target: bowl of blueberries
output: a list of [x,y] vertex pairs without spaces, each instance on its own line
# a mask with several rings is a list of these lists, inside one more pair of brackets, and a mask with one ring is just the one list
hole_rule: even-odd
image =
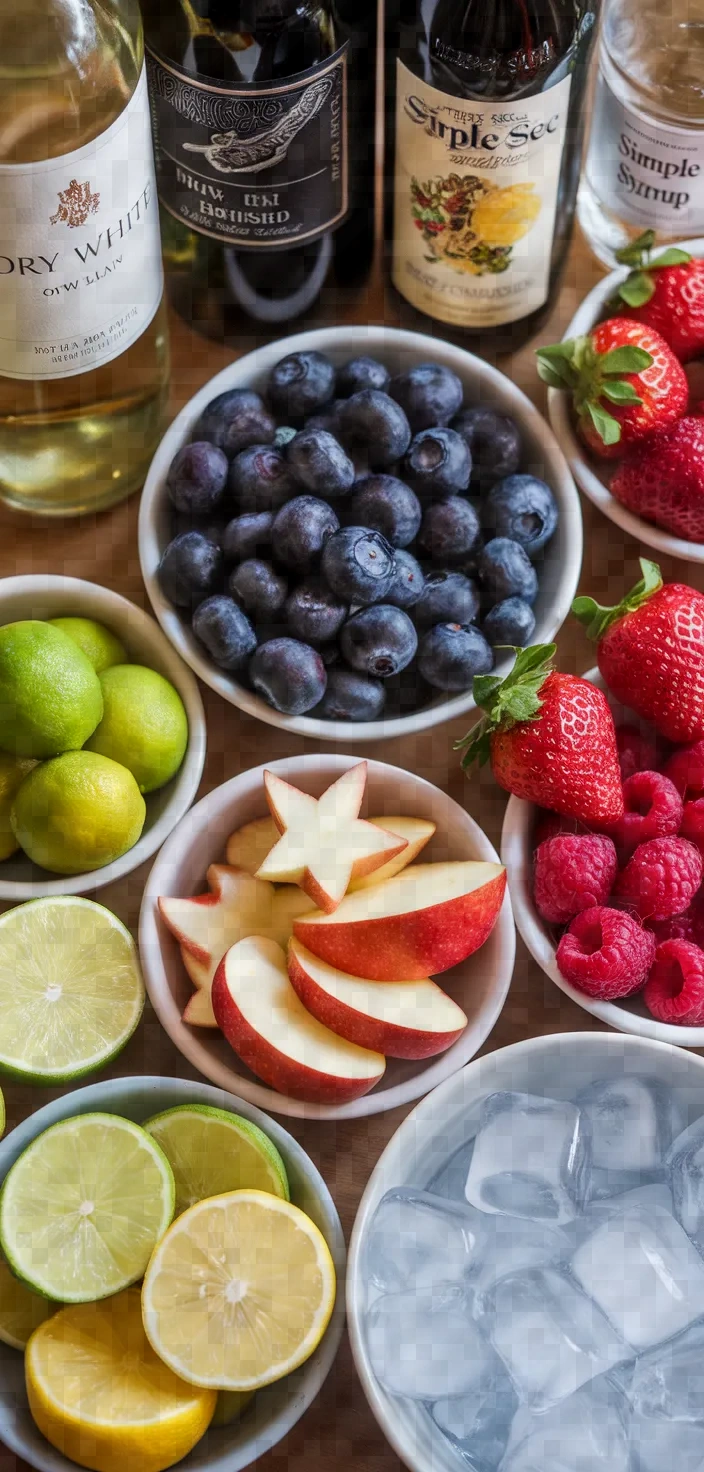
[[509,647],[550,641],[566,617],[576,590],[582,559],[582,523],[578,495],[566,462],[542,415],[507,377],[458,347],[414,333],[381,327],[343,327],[297,334],[252,352],[227,367],[192,398],[168,430],[152,462],[141,501],[139,539],[142,573],[154,611],[167,637],[202,680],[243,711],[278,727],[328,740],[379,739],[424,729],[474,709],[472,678],[510,665]]

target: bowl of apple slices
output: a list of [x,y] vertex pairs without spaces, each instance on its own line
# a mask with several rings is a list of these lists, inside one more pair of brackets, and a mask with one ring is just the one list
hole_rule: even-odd
[[515,931],[503,866],[486,836],[469,815],[440,789],[412,774],[379,761],[324,754],[290,758],[244,772],[203,798],[174,830],[155,863],[146,885],[140,919],[140,951],[147,990],[161,1023],[184,1056],[210,1081],[278,1114],[308,1118],[351,1118],[380,1112],[414,1101],[467,1063],[486,1040],[503,1006],[514,967]]

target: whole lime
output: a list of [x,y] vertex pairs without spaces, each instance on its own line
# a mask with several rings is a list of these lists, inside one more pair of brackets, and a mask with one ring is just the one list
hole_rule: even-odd
[[67,634],[48,623],[37,620],[24,620],[0,627],[0,748],[22,757],[47,758],[68,750],[79,750],[95,729],[102,716],[102,694],[98,677],[86,655]]
[[126,662],[127,654],[125,647],[113,632],[101,623],[87,618],[67,616],[49,620],[51,626],[60,629],[82,649],[98,675],[109,667]]
[[35,760],[15,757],[5,752],[0,752],[0,861],[4,860],[12,855],[19,846],[12,830],[10,819],[11,810],[15,795],[24,779],[37,764]]
[[145,820],[146,806],[132,774],[119,764],[95,753],[80,751],[66,753],[41,765],[28,775],[16,795],[11,814],[12,829],[19,844],[33,862],[50,871],[62,874],[84,873],[106,866],[132,848],[140,836]]
[[153,669],[138,665],[122,664],[105,671],[100,678],[104,707],[103,718],[86,745],[86,749],[106,756],[128,768],[134,776],[141,791],[147,793],[161,787],[175,775],[182,763],[188,740],[188,721],[181,698],[171,683]]

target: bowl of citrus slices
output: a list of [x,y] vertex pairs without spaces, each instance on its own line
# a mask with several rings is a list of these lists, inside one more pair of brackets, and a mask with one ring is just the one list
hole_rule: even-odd
[[51,1102],[14,1130],[0,1145],[0,1244],[0,1364],[5,1393],[0,1408],[0,1439],[40,1472],[68,1472],[77,1465],[104,1472],[130,1467],[159,1472],[177,1462],[188,1472],[240,1472],[281,1440],[313,1401],[333,1363],[342,1331],[343,1309],[337,1294],[345,1263],[344,1240],[335,1206],[317,1169],[290,1134],[246,1102],[196,1082],[137,1076],[102,1082]]

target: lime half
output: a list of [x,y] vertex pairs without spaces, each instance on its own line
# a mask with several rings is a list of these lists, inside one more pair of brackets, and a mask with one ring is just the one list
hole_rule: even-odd
[[55,1312],[56,1306],[44,1297],[35,1293],[13,1275],[6,1263],[0,1259],[0,1341],[18,1350],[23,1350],[35,1329]]
[[283,1161],[277,1149],[263,1131],[242,1117],[210,1106],[186,1105],[162,1112],[142,1125],[162,1148],[173,1170],[176,1187],[176,1216],[202,1199],[241,1189],[256,1189],[289,1200],[288,1179]]
[[136,948],[130,933],[108,909],[92,901],[72,896],[35,900],[0,915],[0,1072],[30,1082],[44,1084],[69,1082],[106,1064],[121,1050],[137,1026],[144,1006],[144,988]]
[[131,1121],[111,1114],[95,1113],[65,1119],[40,1134],[9,1169],[0,1198],[0,1242],[9,1266],[31,1289],[59,1302],[78,1303],[106,1298],[141,1279],[155,1246],[173,1217],[175,1194],[173,1174],[166,1158],[152,1137]]

